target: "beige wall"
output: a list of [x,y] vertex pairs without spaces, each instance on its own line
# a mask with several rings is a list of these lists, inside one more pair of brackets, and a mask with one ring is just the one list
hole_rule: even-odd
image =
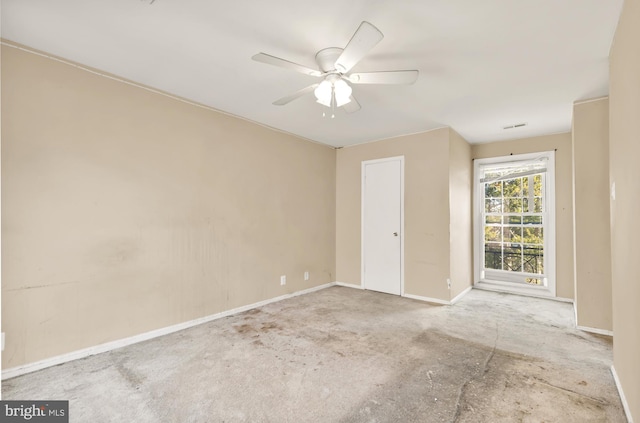
[[[3,45],[2,54],[2,330],[7,334],[2,366],[8,368],[185,321],[333,281],[335,276],[335,150],[63,64]],[[280,287],[279,276],[287,274],[287,286]],[[310,271],[310,281],[303,281],[303,271]]]
[[640,37],[640,0],[625,0],[622,13],[610,55],[610,181],[615,184],[615,200],[611,200],[611,236],[614,348],[614,365],[618,375],[634,421],[640,421],[640,279],[637,274],[640,261],[640,186],[640,50],[638,41]]
[[450,241],[450,250],[451,300],[473,284],[473,272],[472,235],[473,231],[471,202],[473,169],[471,150],[471,145],[454,131],[450,129],[449,172]]
[[578,325],[597,329],[612,330],[610,231],[609,196],[609,136],[608,97],[574,104],[572,140],[574,181],[574,243],[575,303]]
[[449,276],[449,171],[448,167],[449,145],[449,128],[444,128],[427,132],[339,149],[337,156],[336,221],[336,263],[337,281],[359,285],[361,281],[361,161],[397,156],[405,156],[405,231],[404,235],[405,257],[405,293],[448,301],[450,296],[446,281]]
[[572,174],[571,132],[546,136],[482,144],[476,144],[472,146],[472,154],[474,159],[486,158],[555,150],[556,154],[555,160],[556,166],[556,268],[556,295],[561,298],[574,299],[573,242]]

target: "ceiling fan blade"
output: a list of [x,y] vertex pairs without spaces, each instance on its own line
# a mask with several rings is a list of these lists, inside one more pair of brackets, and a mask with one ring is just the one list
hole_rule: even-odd
[[354,73],[348,76],[349,82],[356,84],[413,84],[417,79],[419,74],[418,70],[402,70],[400,71],[384,71],[376,72]]
[[367,52],[383,39],[384,35],[374,26],[370,22],[363,21],[335,63],[335,69],[342,73],[346,73],[365,56]]
[[358,111],[361,107],[353,95],[351,96],[350,97],[350,102],[345,104],[342,106],[347,113],[352,113]]
[[322,72],[283,59],[263,53],[259,53],[251,57],[253,60],[264,63],[296,71],[305,74],[318,77],[323,76]]
[[290,95],[284,97],[272,103],[279,106],[285,105],[294,100],[308,93],[313,92],[319,83],[306,87]]

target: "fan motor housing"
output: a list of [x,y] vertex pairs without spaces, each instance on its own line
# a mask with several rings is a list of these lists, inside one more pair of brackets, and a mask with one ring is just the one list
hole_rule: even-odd
[[344,49],[336,47],[330,47],[318,51],[315,57],[316,62],[321,70],[324,72],[330,72],[335,71],[335,64],[337,60],[340,56]]

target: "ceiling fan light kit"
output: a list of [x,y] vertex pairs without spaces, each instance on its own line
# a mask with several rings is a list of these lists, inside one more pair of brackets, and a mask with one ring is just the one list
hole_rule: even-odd
[[413,84],[418,78],[418,70],[407,70],[355,73],[349,74],[350,70],[377,44],[384,38],[383,33],[367,21],[363,21],[347,45],[344,49],[333,47],[322,49],[316,54],[315,58],[320,71],[263,53],[256,54],[252,58],[253,60],[296,71],[311,76],[323,78],[323,81],[304,88],[292,94],[275,101],[274,105],[284,105],[313,91],[318,103],[330,108],[343,106],[346,112],[351,113],[360,109],[360,105],[352,94],[352,89],[349,83],[356,84]]
[[335,74],[331,74],[316,87],[313,94],[316,96],[317,102],[327,107],[331,107],[335,104],[336,107],[340,107],[352,100],[350,100],[352,89],[348,84],[348,83]]

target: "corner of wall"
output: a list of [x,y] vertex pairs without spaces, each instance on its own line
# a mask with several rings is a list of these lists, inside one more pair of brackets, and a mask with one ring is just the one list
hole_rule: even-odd
[[577,325],[604,331],[612,331],[612,313],[611,301],[612,295],[611,274],[609,188],[609,106],[608,96],[574,103],[573,109],[572,152],[573,243],[574,250],[573,259],[575,305],[577,312]]
[[450,275],[449,300],[452,301],[472,287],[473,279],[473,251],[472,240],[473,236],[472,205],[472,190],[473,166],[471,145],[453,129],[449,127],[449,224],[450,240],[449,244],[450,264]]

